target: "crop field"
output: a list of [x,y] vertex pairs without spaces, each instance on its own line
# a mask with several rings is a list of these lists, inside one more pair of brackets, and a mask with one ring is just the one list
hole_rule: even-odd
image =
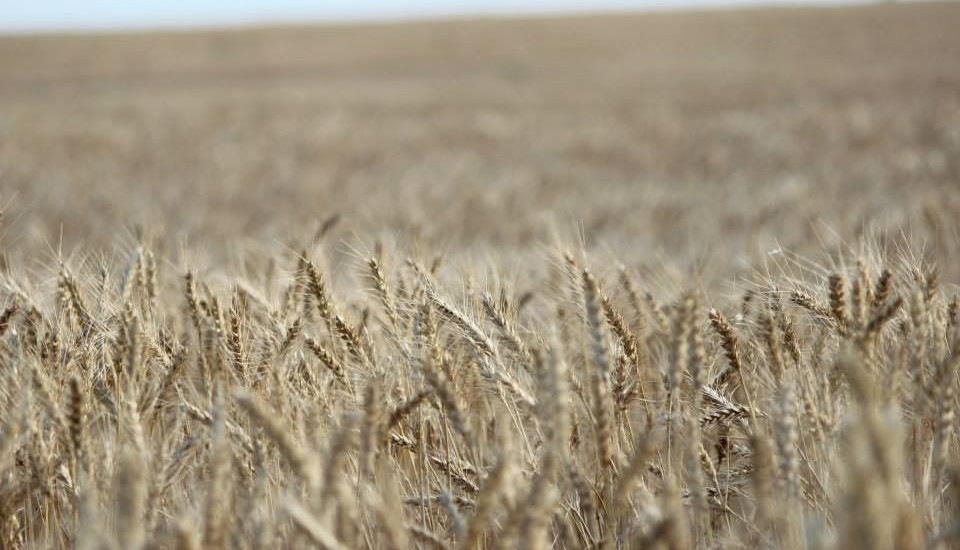
[[0,36],[0,549],[393,549],[944,549],[960,547],[960,433],[957,418],[960,355],[960,3],[915,3],[822,8],[776,8],[114,34]]

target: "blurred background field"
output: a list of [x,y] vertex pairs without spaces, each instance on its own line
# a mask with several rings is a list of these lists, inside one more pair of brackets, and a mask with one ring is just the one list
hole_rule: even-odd
[[588,248],[611,251],[638,266],[666,263],[688,272],[698,266],[708,279],[730,280],[777,246],[803,254],[853,243],[866,231],[895,237],[907,231],[927,250],[957,246],[955,220],[960,202],[960,4],[946,2],[819,8],[769,8],[515,19],[488,19],[130,34],[21,36],[0,37],[0,198],[7,209],[2,241],[8,254],[36,257],[36,247],[74,249],[111,251],[121,242],[133,245],[142,226],[163,255],[173,258],[183,241],[215,261],[232,258],[239,247],[301,246],[329,216],[340,215],[337,242],[414,237],[455,257],[481,258],[533,252],[555,238],[583,233]]

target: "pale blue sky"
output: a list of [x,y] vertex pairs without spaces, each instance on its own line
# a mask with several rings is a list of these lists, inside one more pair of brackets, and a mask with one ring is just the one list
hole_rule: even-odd
[[844,0],[602,0],[598,1],[572,0],[436,0],[413,3],[408,0],[334,0],[320,1],[298,0],[0,0],[0,32],[20,32],[37,30],[101,29],[221,25],[305,21],[383,20],[462,15],[503,14],[629,9],[663,9],[676,7],[719,6],[750,4],[816,3],[821,4],[840,3]]

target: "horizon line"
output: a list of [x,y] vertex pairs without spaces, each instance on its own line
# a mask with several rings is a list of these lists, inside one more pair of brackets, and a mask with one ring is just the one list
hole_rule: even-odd
[[737,11],[743,9],[780,9],[837,8],[872,5],[942,3],[944,0],[691,0],[669,6],[655,0],[647,5],[584,7],[562,6],[551,9],[503,9],[445,10],[326,16],[314,13],[308,14],[266,17],[250,16],[190,19],[174,18],[159,21],[50,25],[16,25],[9,27],[0,26],[0,37],[59,35],[103,35],[245,30],[251,30],[259,28],[368,25],[389,25],[419,23],[495,20],[513,20],[613,15],[641,15],[648,14]]

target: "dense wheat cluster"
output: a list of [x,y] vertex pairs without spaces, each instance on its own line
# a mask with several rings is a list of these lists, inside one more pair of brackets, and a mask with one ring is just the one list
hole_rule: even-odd
[[488,21],[167,35],[0,38],[0,245],[0,548],[153,549],[387,548],[928,549],[960,546],[960,449],[956,419],[960,358],[960,238],[955,221],[960,211],[960,7],[946,3],[821,10],[767,10],[504,22]]

